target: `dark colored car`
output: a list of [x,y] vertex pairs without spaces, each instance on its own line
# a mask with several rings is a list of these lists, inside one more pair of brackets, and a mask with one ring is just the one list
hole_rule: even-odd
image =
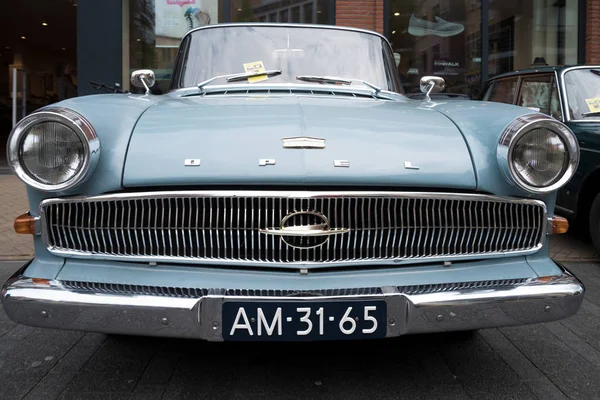
[[521,70],[496,76],[487,82],[482,93],[482,100],[513,104],[529,108],[549,115],[563,122],[575,133],[580,145],[580,163],[574,176],[558,193],[557,210],[582,227],[588,229],[595,248],[600,251],[600,66],[556,66]]

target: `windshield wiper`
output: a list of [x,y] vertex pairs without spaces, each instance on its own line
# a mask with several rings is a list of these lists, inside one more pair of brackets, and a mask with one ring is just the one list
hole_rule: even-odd
[[323,84],[333,84],[352,85],[353,82],[357,82],[362,84],[372,89],[373,91],[373,96],[376,97],[380,93],[382,89],[377,86],[363,80],[357,79],[328,76],[301,75],[296,77],[296,79],[301,81],[318,83]]
[[282,70],[268,70],[263,72],[257,73],[245,73],[235,74],[221,75],[213,77],[202,82],[196,86],[203,91],[204,86],[218,79],[226,79],[227,82],[236,82],[245,80],[252,77],[265,76],[270,77],[277,76],[282,74]]
[[592,112],[586,112],[581,114],[582,117],[596,116],[600,116],[600,111],[594,111]]

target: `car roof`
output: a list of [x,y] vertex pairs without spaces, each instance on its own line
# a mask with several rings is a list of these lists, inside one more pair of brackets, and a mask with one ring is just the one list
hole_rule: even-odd
[[503,73],[490,78],[488,81],[504,78],[521,75],[529,74],[542,73],[546,73],[559,72],[564,69],[572,67],[571,65],[563,65],[561,66],[544,66],[534,67]]

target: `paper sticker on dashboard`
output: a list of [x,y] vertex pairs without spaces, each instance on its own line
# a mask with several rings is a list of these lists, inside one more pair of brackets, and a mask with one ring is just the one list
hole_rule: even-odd
[[586,102],[588,106],[590,112],[600,112],[600,97],[596,97],[596,98],[585,99]]
[[[243,65],[246,73],[257,74],[264,73],[265,69],[264,65],[262,61],[256,61],[258,62],[245,63]],[[268,79],[267,75],[259,75],[257,76],[249,77],[248,80],[249,83],[254,83],[266,80]]]

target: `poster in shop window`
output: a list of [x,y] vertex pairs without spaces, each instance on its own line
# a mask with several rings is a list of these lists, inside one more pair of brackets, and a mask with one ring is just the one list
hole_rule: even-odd
[[155,0],[155,27],[156,47],[179,47],[181,39],[189,30],[218,22],[218,0]]

